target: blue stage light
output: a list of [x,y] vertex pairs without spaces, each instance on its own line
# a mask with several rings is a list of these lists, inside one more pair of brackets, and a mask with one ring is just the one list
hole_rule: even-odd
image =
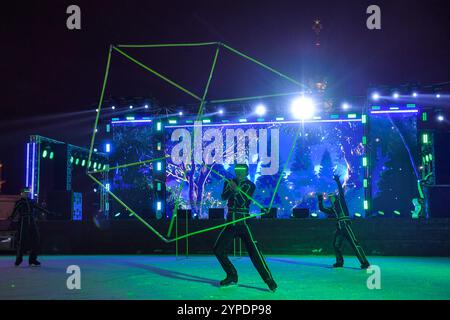
[[376,100],[375,101],[379,99],[380,97],[379,93],[375,92],[372,94],[372,100]]
[[266,114],[266,107],[262,104],[260,104],[256,107],[255,112],[258,116],[262,116]]
[[294,118],[303,120],[312,118],[314,115],[315,111],[315,107],[314,102],[311,98],[303,96],[293,100],[291,106],[291,111],[294,117]]

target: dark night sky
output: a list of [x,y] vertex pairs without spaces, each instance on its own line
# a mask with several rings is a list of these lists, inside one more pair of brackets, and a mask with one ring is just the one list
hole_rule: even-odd
[[[326,75],[330,80],[331,89],[343,96],[364,95],[369,85],[381,84],[396,85],[410,81],[419,81],[424,84],[437,83],[450,80],[450,4],[449,0],[409,1],[330,1],[139,1],[135,0],[119,1],[55,1],[20,1],[12,6],[2,4],[0,30],[2,44],[0,71],[2,82],[0,133],[0,158],[10,170],[18,158],[17,171],[23,171],[22,148],[28,134],[41,133],[60,138],[61,125],[48,120],[43,125],[42,118],[46,115],[92,109],[99,97],[109,44],[130,43],[161,43],[211,41],[222,41],[300,80],[307,78],[316,72]],[[140,59],[176,79],[200,94],[213,52],[200,49],[170,52],[162,49],[158,52],[129,50]],[[111,82],[105,96],[146,96],[153,94],[163,103],[173,102],[182,103],[184,96],[176,95],[137,67],[114,53],[111,69]],[[217,81],[210,91],[214,98],[233,97],[245,92],[250,95],[270,92],[273,79],[269,74],[244,66],[230,58],[227,64],[218,69]],[[372,32],[366,28],[366,7],[371,4],[380,5],[382,13],[382,30]],[[66,27],[66,8],[71,4],[80,5],[82,14],[82,31],[69,31]],[[315,18],[320,18],[324,28],[321,33],[322,47],[318,50],[314,46],[315,36],[311,25]],[[5,190],[14,192],[20,183],[10,181]],[[17,177],[7,169],[6,176],[11,180]],[[283,83],[277,83],[277,90],[282,87]]]

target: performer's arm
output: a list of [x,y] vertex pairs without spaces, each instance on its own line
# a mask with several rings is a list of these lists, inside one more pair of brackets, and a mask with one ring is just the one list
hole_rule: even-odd
[[428,179],[432,174],[432,172],[428,173],[423,179],[419,180],[417,180],[417,185],[420,199],[424,199],[423,189],[422,187]]
[[255,184],[251,183],[250,185],[250,189],[247,191],[247,195],[250,197],[252,197],[256,189],[256,188]]
[[424,180],[417,180],[417,184],[419,195],[420,198],[423,199],[424,199],[424,195],[422,189],[422,181]]
[[21,206],[21,202],[17,202],[15,206],[12,213],[9,218],[10,220],[14,220],[18,214],[20,206]]
[[343,208],[341,208],[348,217],[349,213],[348,208],[346,203],[344,191],[338,175],[334,175],[333,179],[334,179],[338,187],[339,197],[340,203],[342,207]]
[[[254,184],[250,183],[245,183],[242,187],[240,191],[241,191],[241,195],[245,197],[245,199],[248,199],[248,197],[253,197],[252,196],[255,190],[255,188]],[[248,196],[247,198],[244,194],[244,193]]]
[[228,181],[227,180],[224,184],[223,190],[221,196],[222,200],[227,200],[231,197],[233,192],[230,186],[230,182]]
[[239,195],[242,199],[243,203],[245,203],[246,201],[250,201],[252,200],[248,198],[253,196],[255,190],[255,186],[253,183],[245,182],[241,187],[239,191]]
[[319,194],[318,197],[319,210],[327,214],[333,214],[333,213],[332,209],[324,207],[323,204],[323,195],[321,194]]
[[39,205],[33,202],[32,203],[33,207],[37,210],[43,212],[47,214],[50,214],[50,211]]

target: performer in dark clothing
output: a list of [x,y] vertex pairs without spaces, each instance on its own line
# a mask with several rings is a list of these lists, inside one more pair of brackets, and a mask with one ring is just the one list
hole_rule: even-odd
[[37,259],[40,246],[40,240],[39,231],[36,222],[36,211],[39,211],[49,213],[49,211],[42,207],[36,204],[33,200],[29,199],[29,190],[25,188],[21,194],[21,198],[16,203],[12,215],[8,218],[18,221],[18,227],[17,240],[18,238],[15,266],[19,266],[23,260],[23,254],[27,247],[30,247],[29,264],[31,266],[40,266],[41,264]]
[[334,194],[330,194],[329,198],[332,204],[331,208],[325,208],[323,205],[323,194],[318,194],[319,209],[326,214],[333,214],[337,220],[337,228],[335,232],[333,245],[336,256],[336,263],[332,266],[336,268],[344,266],[344,259],[342,253],[342,248],[344,240],[348,241],[354,250],[357,257],[361,264],[361,269],[367,269],[370,265],[361,246],[360,245],[353,232],[351,225],[348,208],[346,203],[343,189],[339,179],[339,176],[335,175],[334,178],[338,186],[338,197]]
[[[214,247],[214,253],[227,275],[225,279],[220,282],[221,287],[226,286],[236,285],[238,281],[238,277],[237,272],[227,255],[226,252],[235,237],[240,237],[243,241],[252,262],[262,278],[268,286],[271,291],[275,292],[277,285],[273,279],[265,260],[257,246],[246,219],[226,226],[222,230],[218,238]],[[248,165],[235,165],[236,178],[225,182],[222,194],[222,200],[228,200],[228,211],[227,220],[234,221],[249,215],[249,207],[251,203],[250,197],[252,196],[256,188],[254,183],[247,179],[248,169]]]

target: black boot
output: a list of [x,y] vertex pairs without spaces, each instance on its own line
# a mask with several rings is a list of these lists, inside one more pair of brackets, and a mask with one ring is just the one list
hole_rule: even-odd
[[23,259],[21,256],[17,256],[19,257],[16,257],[15,266],[17,267],[22,263]]
[[363,270],[368,268],[370,265],[367,261],[366,263],[361,264],[361,269],[363,269]]
[[238,279],[237,275],[227,275],[227,276],[224,280],[220,281],[220,287],[227,287],[237,285]]
[[273,279],[270,279],[266,281],[267,286],[268,284],[269,289],[271,292],[275,292],[277,288],[277,284],[276,283]]
[[37,267],[41,266],[41,263],[36,259],[32,259],[34,260],[29,260],[29,266],[32,267]]

